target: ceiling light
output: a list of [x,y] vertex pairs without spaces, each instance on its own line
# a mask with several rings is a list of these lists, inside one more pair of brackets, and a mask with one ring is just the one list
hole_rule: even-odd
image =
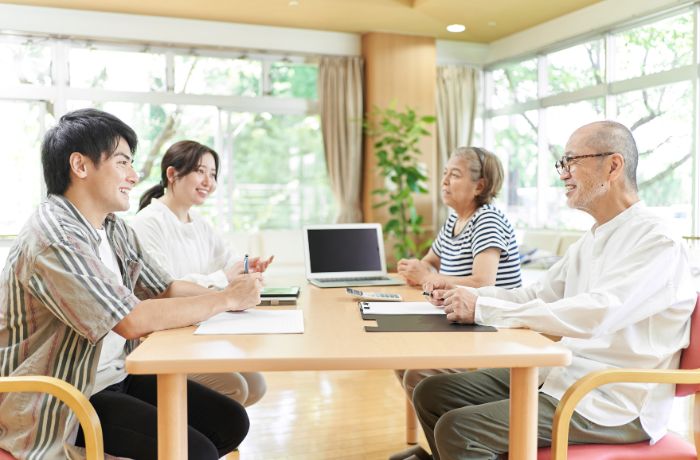
[[289,0],[288,6],[289,5],[294,7],[299,5],[299,0]]
[[462,32],[466,30],[466,27],[462,24],[451,24],[446,27],[447,31],[454,33],[458,33]]

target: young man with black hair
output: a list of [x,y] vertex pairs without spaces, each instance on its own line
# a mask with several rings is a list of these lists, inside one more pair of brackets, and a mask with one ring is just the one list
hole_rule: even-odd
[[[105,336],[116,337],[125,344],[118,348],[117,364],[136,344],[135,339],[157,330],[191,325],[222,311],[249,308],[259,303],[261,284],[260,274],[240,275],[223,290],[215,292],[192,283],[172,280],[143,250],[131,229],[112,213],[129,209],[129,193],[139,178],[131,165],[138,140],[133,130],[115,116],[90,108],[67,113],[46,133],[42,147],[42,162],[48,196],[20,231],[0,277],[0,376],[27,375],[49,375],[65,380],[90,397],[102,424],[105,453],[137,459],[157,458],[156,387],[155,376],[127,376],[122,366],[117,366],[103,378],[103,388],[95,388],[96,369]],[[48,395],[31,393],[0,394],[0,446],[18,458],[79,458],[83,439],[76,420],[67,407]],[[188,442],[190,459],[217,459],[234,449],[246,436],[249,424],[245,409],[233,400],[193,382],[188,382]]]

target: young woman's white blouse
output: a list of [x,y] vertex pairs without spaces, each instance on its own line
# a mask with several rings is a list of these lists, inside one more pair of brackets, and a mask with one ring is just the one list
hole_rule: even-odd
[[171,210],[158,199],[153,199],[150,204],[139,212],[131,219],[130,223],[148,254],[176,279],[191,281],[206,287],[224,288],[228,283],[224,270],[230,267],[242,257],[234,253],[214,229],[196,213],[190,210],[190,222],[182,223]]

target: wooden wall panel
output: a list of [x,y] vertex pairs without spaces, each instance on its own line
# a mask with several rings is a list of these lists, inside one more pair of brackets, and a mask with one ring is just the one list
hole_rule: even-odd
[[[408,106],[416,110],[419,115],[435,115],[436,56],[435,39],[431,38],[381,33],[369,33],[362,36],[362,54],[365,60],[365,111],[370,113],[374,106],[386,107],[394,101],[398,110]],[[422,156],[420,160],[425,166],[428,173],[430,194],[417,197],[416,202],[418,211],[424,218],[430,239],[434,230],[432,219],[432,210],[438,196],[435,189],[437,158],[434,124],[431,128],[431,136],[426,138],[421,144]],[[384,223],[387,219],[387,211],[372,208],[375,198],[370,192],[381,185],[381,179],[376,170],[372,138],[364,138],[364,163],[363,200],[364,221]],[[386,253],[392,252],[389,245]]]

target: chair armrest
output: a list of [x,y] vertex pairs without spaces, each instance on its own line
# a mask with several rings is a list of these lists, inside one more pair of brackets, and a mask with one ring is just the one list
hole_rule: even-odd
[[84,434],[87,460],[104,460],[103,438],[101,426],[98,416],[87,397],[72,385],[67,382],[53,377],[43,376],[19,376],[17,377],[0,377],[0,393],[15,392],[26,392],[47,393],[55,397],[64,403],[76,414]]
[[605,370],[590,373],[580,379],[566,391],[556,409],[553,421],[552,444],[551,452],[553,460],[566,460],[567,456],[570,420],[575,408],[582,398],[593,389],[606,384],[626,382],[631,383],[689,384],[700,383],[700,370],[661,370],[639,369],[621,369],[617,370]]

